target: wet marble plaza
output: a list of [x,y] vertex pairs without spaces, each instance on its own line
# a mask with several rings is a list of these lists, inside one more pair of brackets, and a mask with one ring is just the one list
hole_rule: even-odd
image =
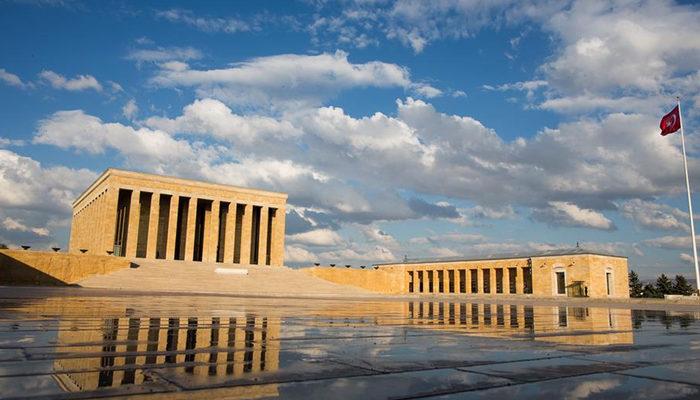
[[700,313],[690,311],[656,311],[584,307],[570,304],[484,303],[487,299],[417,300],[346,300],[243,298],[216,296],[128,295],[71,290],[4,289],[0,293],[0,398],[92,398],[96,397],[225,398],[373,399],[396,398],[556,398],[577,399],[618,398],[700,398]]

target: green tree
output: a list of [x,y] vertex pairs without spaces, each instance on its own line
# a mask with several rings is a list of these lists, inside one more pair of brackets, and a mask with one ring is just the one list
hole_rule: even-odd
[[643,297],[643,286],[636,272],[630,270],[629,275],[629,285],[630,297],[638,298],[639,297]]
[[658,292],[656,287],[653,284],[649,283],[645,285],[644,284],[643,293],[643,297],[648,298],[654,298],[663,297],[663,295]]
[[656,289],[659,295],[661,295],[657,297],[662,297],[667,294],[673,294],[673,286],[672,282],[665,274],[661,274],[656,281]]
[[673,283],[673,294],[688,295],[692,294],[695,290],[694,289],[683,275],[676,275],[675,279]]

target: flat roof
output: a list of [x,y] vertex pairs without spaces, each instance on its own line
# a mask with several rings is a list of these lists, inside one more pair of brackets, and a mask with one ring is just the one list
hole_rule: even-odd
[[409,259],[395,262],[372,264],[377,266],[388,265],[397,265],[420,264],[437,263],[460,262],[485,261],[516,259],[544,257],[583,255],[591,255],[620,258],[628,258],[625,256],[615,255],[597,251],[593,251],[579,247],[574,248],[550,250],[532,253],[521,252],[511,253],[496,254],[481,256],[472,256],[474,257],[462,256],[441,258]]
[[72,202],[73,207],[77,204],[89,193],[102,182],[111,176],[122,176],[136,178],[149,179],[149,178],[163,182],[175,184],[181,184],[227,190],[231,190],[246,193],[263,195],[273,197],[282,198],[286,200],[289,196],[285,193],[263,190],[210,182],[164,175],[149,173],[131,171],[114,168],[108,168],[87,188]]

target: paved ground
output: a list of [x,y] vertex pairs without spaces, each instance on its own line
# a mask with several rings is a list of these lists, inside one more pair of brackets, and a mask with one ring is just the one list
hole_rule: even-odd
[[0,288],[0,398],[59,398],[143,396],[169,398],[362,398],[563,398],[574,399],[617,398],[700,398],[700,311],[650,311],[565,305],[515,303],[483,304],[484,299],[461,301],[338,300],[267,298],[239,298],[223,296],[181,296],[61,289],[44,290]]

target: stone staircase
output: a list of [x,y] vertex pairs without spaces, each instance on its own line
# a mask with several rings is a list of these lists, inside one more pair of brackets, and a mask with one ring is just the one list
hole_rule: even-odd
[[[194,262],[134,259],[134,268],[122,269],[108,274],[91,276],[78,282],[81,287],[136,291],[184,293],[218,294],[282,297],[377,297],[378,294],[355,287],[333,283],[287,267],[274,267],[266,266],[213,264]],[[216,273],[216,268],[227,269],[230,273]],[[247,269],[247,275],[234,274]]]

